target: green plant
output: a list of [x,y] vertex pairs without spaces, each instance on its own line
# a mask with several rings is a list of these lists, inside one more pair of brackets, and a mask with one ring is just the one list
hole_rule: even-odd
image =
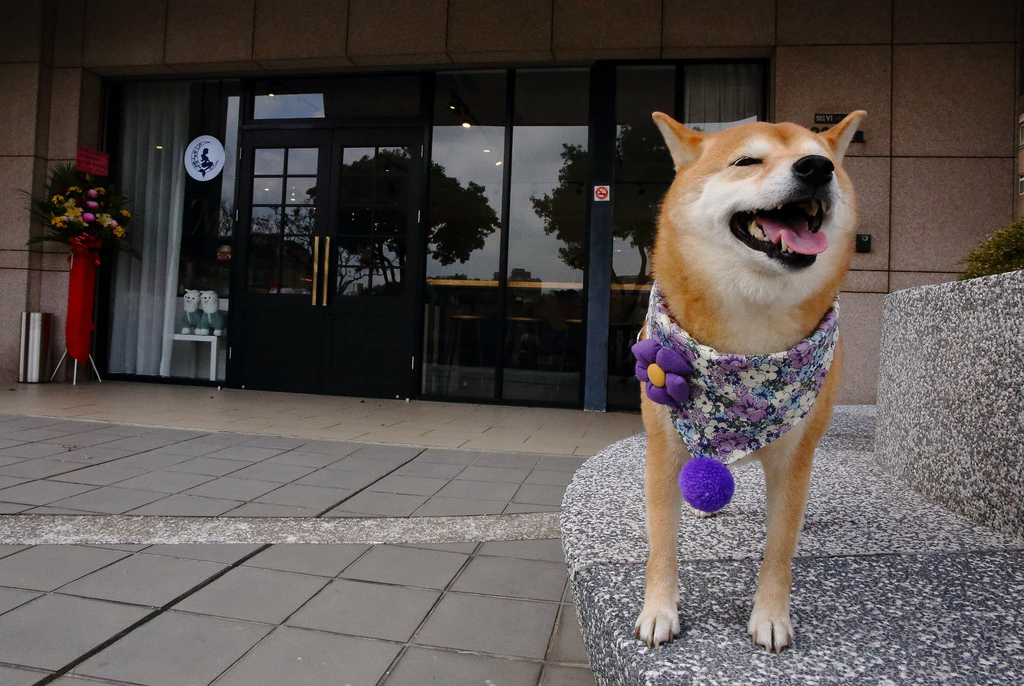
[[1024,269],[1024,217],[1016,220],[1005,228],[998,231],[961,261],[967,268],[958,279],[963,280]]

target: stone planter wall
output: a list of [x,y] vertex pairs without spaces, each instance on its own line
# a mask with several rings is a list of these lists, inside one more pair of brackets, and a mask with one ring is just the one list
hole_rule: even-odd
[[899,291],[885,298],[877,404],[877,458],[888,471],[922,494],[978,522],[1018,535],[1024,534],[1024,272],[1013,273]]

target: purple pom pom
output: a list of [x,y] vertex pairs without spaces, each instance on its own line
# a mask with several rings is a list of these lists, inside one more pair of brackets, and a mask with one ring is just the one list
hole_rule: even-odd
[[683,466],[679,478],[679,486],[684,497],[691,506],[704,512],[713,513],[722,509],[731,501],[735,488],[734,479],[728,467],[712,458],[698,457],[689,461]]

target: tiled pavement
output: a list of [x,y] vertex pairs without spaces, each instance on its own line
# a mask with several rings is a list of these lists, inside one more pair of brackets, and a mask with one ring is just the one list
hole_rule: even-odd
[[639,413],[599,413],[565,409],[359,398],[160,384],[111,382],[83,383],[74,387],[64,384],[12,384],[0,396],[0,414],[7,413],[213,431],[299,437],[308,440],[355,440],[374,443],[565,455],[589,456],[616,441],[644,430]]
[[251,434],[216,433],[0,414],[0,514],[121,514],[174,516],[329,517],[477,515],[556,511],[573,472],[582,464],[584,458],[533,453],[511,453],[303,439]]
[[573,686],[593,683],[571,599],[566,594],[566,572],[558,540],[424,545],[420,546],[308,545],[0,546],[0,685],[15,686],[51,683],[61,686],[96,684],[151,684],[155,686],[384,684],[394,686],[483,684]]
[[[562,686],[593,684],[573,606],[566,596],[566,573],[558,540],[398,545],[329,544],[325,545],[0,545],[0,686],[113,684],[170,685],[470,684]],[[570,477],[583,458],[533,452],[493,452],[161,428],[9,414],[0,416],[0,515],[13,515],[14,531],[23,515],[116,515],[218,517],[263,517],[265,522],[286,522],[281,517],[404,517],[411,523],[442,515],[509,514],[556,511]]]

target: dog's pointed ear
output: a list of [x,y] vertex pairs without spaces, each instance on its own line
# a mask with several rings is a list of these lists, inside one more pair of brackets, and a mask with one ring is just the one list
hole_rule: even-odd
[[672,158],[676,170],[693,163],[699,158],[707,134],[689,129],[664,113],[654,112],[652,117],[663,136]]
[[847,115],[843,120],[820,135],[824,138],[832,150],[837,161],[842,160],[853,137],[867,113],[861,109]]

